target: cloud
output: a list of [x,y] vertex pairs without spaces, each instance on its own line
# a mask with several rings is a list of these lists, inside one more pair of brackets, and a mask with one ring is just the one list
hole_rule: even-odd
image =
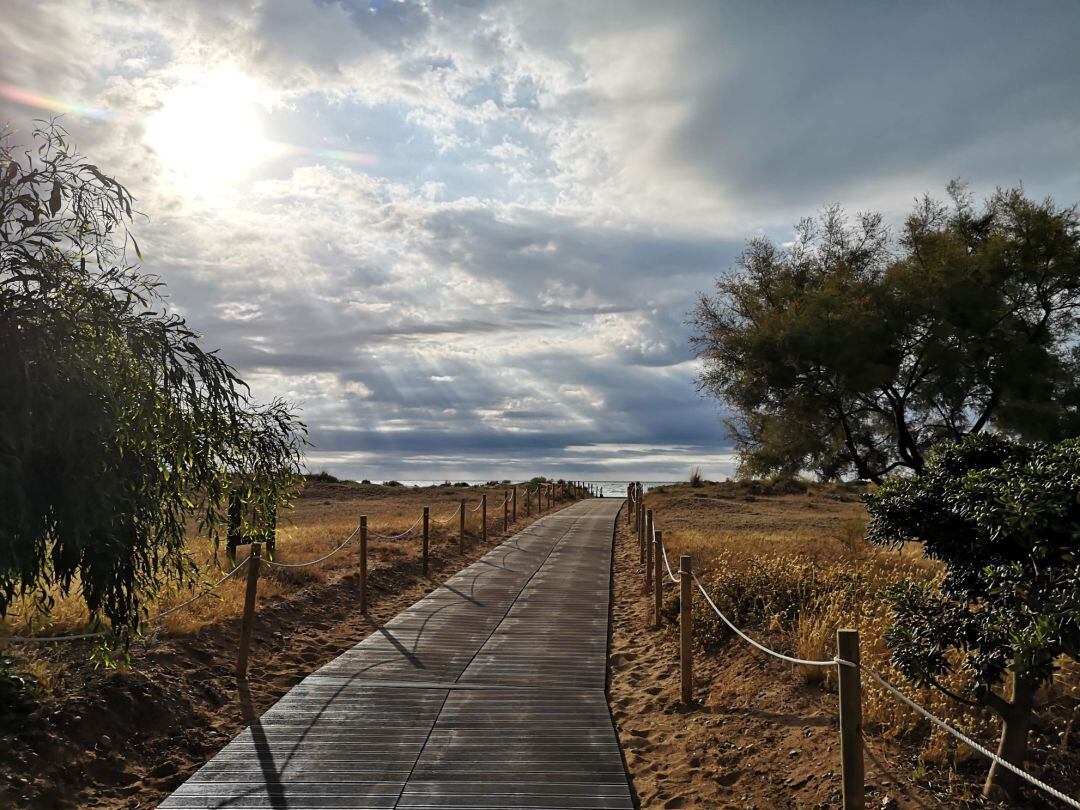
[[[733,263],[746,239],[761,233],[785,238],[794,220],[833,200],[898,216],[914,197],[963,174],[976,192],[1024,179],[1031,193],[1080,200],[1080,174],[1066,171],[1080,142],[1080,57],[1071,40],[1080,12],[1074,4],[1051,1],[1032,8],[1006,3],[873,5],[602,2],[279,0],[74,0],[65,3],[10,0],[0,24],[0,82],[52,99],[52,108],[26,106],[0,94],[0,116],[25,129],[31,117],[69,106],[67,125],[86,153],[132,188],[149,220],[137,224],[148,267],[168,282],[171,303],[238,367],[260,398],[284,395],[300,403],[316,445],[313,462],[374,478],[498,477],[543,472],[648,477],[682,476],[697,461],[715,478],[731,471],[730,445],[714,404],[697,396],[685,317],[697,293]],[[281,147],[214,191],[178,184],[176,167],[147,140],[147,124],[181,89],[224,75],[240,76],[235,92],[264,136]],[[196,119],[218,136],[224,156],[253,148],[244,136]],[[78,108],[100,108],[110,115],[80,118]]]

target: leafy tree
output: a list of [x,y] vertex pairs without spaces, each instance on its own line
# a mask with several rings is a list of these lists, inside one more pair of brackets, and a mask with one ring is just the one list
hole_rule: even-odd
[[23,596],[47,613],[57,593],[80,592],[96,625],[105,620],[122,640],[136,630],[146,602],[168,581],[192,581],[197,571],[184,549],[187,520],[216,537],[226,518],[229,492],[238,487],[247,513],[260,521],[287,501],[299,473],[304,429],[284,401],[256,407],[232,368],[214,353],[200,348],[198,337],[181,318],[165,312],[159,280],[140,271],[128,253],[140,251],[128,229],[134,211],[128,190],[76,153],[62,127],[51,122],[34,131],[33,146],[17,151],[10,133],[0,133],[0,402],[0,589],[0,616]]
[[955,441],[991,428],[1031,440],[1056,440],[1080,433],[1080,352],[1077,348],[1077,316],[1080,311],[1080,229],[1076,209],[1028,199],[1020,188],[996,192],[979,211],[961,186],[950,184],[951,207],[926,198],[915,207],[896,241],[878,214],[864,214],[852,222],[835,206],[798,226],[794,243],[783,247],[763,238],[750,242],[735,271],[718,279],[715,295],[702,295],[691,317],[694,346],[703,363],[698,385],[727,405],[744,472],[760,475],[811,470],[829,479],[852,473],[877,482],[894,470],[923,471],[927,449],[941,441]]
[[[945,576],[938,590],[924,584],[907,584],[894,592],[894,622],[886,637],[898,669],[918,683],[932,686],[961,701],[990,708],[1003,722],[998,754],[1017,767],[1024,763],[1037,688],[1050,679],[1061,656],[1080,658],[1080,438],[1053,444],[1024,445],[996,434],[981,434],[943,445],[928,456],[921,476],[892,478],[868,498],[868,538],[882,545],[922,540],[927,555],[946,564]],[[1015,792],[1018,777],[994,763],[986,780],[987,795],[997,786]],[[961,671],[968,686],[962,695],[946,689],[941,682],[953,671]],[[1011,675],[1011,694],[1004,688],[1007,675]]]

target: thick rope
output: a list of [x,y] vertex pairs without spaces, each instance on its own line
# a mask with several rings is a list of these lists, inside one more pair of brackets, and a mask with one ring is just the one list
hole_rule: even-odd
[[939,728],[945,731],[977,752],[1010,771],[1034,786],[1074,808],[1080,809],[1080,802],[1010,763],[942,720],[912,700],[874,671],[862,664],[857,664],[837,658],[835,664],[856,667],[867,674],[885,690]]
[[[661,541],[660,545],[660,549],[662,553],[662,557],[667,573],[668,578],[674,583],[678,584],[680,580],[674,574],[668,559],[665,546]],[[655,542],[655,529],[652,535],[652,542]]]
[[[250,558],[246,558],[224,576],[207,589],[180,603],[147,619],[147,623],[157,621],[197,601],[210,594],[247,564]],[[98,632],[58,636],[28,636],[24,637],[14,636],[0,638],[0,644],[7,643],[19,643],[58,642],[101,637],[107,635],[108,631],[96,631]]]
[[691,574],[698,589],[708,604],[729,628],[741,638],[756,648],[765,653],[776,658],[792,664],[819,667],[830,667],[838,665],[836,660],[816,660],[800,659],[777,652],[761,644],[745,634],[725,616],[716,605],[695,574]]
[[36,636],[18,637],[20,636],[11,636],[0,638],[0,644],[13,643],[59,642],[73,640],[95,638],[106,635],[106,631],[100,631],[96,632],[64,636],[50,636],[46,637]]
[[431,523],[438,525],[446,524],[453,520],[460,513],[461,507],[460,504],[450,515],[444,518],[434,519],[431,520]]
[[409,534],[419,526],[423,519],[423,515],[421,515],[409,528],[402,532],[394,535],[385,535],[373,532],[369,532],[371,537],[384,540],[395,540],[403,538]]
[[324,561],[337,553],[346,547],[356,536],[360,529],[359,524],[353,531],[342,543],[326,554],[316,559],[301,563],[282,563],[266,559],[262,561],[266,564],[276,568],[291,569],[303,568],[312,566]]
[[158,614],[148,621],[155,621],[165,617],[185,607],[206,596],[215,590],[234,575],[249,562],[251,558],[249,556],[239,563],[230,571],[209,588],[189,599]]

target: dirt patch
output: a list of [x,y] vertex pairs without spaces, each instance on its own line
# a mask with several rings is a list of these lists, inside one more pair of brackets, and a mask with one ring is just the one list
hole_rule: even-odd
[[[819,808],[840,806],[840,784],[836,694],[804,683],[784,663],[772,661],[747,646],[731,641],[715,654],[696,654],[695,691],[697,703],[688,710],[679,705],[678,640],[673,626],[652,630],[651,598],[645,597],[637,544],[620,521],[616,542],[610,696],[613,716],[641,808]],[[867,807],[917,808],[946,806],[939,798],[886,765],[904,755],[896,749],[878,746],[887,770],[867,762]]]
[[[367,616],[358,611],[358,576],[344,568],[260,602],[257,613],[247,688],[239,688],[233,670],[240,621],[235,617],[211,624],[188,636],[147,638],[132,647],[130,665],[121,671],[95,670],[87,661],[89,647],[77,641],[42,651],[36,662],[50,673],[47,694],[25,714],[0,716],[0,808],[152,808],[224,745],[305,676],[349,648],[502,540],[492,532],[486,545],[475,540],[463,556],[452,541],[436,541],[432,548],[430,578],[422,578],[418,558],[409,548],[378,555],[370,571],[372,603]],[[531,521],[522,519],[510,529],[517,532]],[[330,500],[335,485],[323,485]]]

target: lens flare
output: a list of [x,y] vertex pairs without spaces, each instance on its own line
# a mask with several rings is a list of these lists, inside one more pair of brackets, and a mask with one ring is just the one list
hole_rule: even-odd
[[9,84],[0,82],[0,98],[13,102],[20,105],[51,112],[101,120],[109,120],[116,117],[112,112],[102,109],[59,99],[40,94]]

